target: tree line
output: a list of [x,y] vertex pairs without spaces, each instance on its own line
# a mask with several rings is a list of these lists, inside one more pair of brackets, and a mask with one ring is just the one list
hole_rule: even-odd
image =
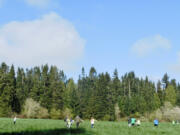
[[29,69],[17,68],[16,72],[13,65],[9,66],[5,63],[0,64],[0,117],[8,117],[15,113],[18,114],[23,114],[24,108],[27,108],[26,100],[30,98],[48,111],[48,118],[54,118],[53,116],[57,116],[56,118],[63,118],[67,113],[73,116],[78,115],[84,119],[92,117],[101,120],[109,120],[113,121],[121,117],[132,116],[130,115],[142,116],[152,112],[163,106],[166,101],[170,102],[174,106],[180,106],[180,84],[174,79],[170,79],[166,72],[163,78],[156,83],[148,79],[148,77],[142,78],[137,77],[134,72],[130,72],[120,77],[116,68],[112,76],[108,72],[104,73],[97,73],[93,66],[87,74],[84,68],[82,68],[82,72],[79,76],[77,83],[71,78],[67,78],[64,72],[55,66],[49,66],[47,65],[39,66]]

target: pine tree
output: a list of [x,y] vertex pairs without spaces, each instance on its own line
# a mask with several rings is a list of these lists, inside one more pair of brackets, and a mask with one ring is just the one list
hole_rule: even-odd
[[20,105],[19,101],[17,97],[16,88],[16,81],[14,67],[12,64],[10,71],[8,75],[9,84],[8,84],[10,91],[10,103],[9,103],[11,106],[12,111],[14,112],[18,112],[19,114],[20,110]]
[[164,105],[165,95],[164,91],[161,87],[161,83],[162,82],[158,81],[157,86],[157,93],[160,100],[161,106]]
[[10,97],[11,93],[10,88],[8,85],[9,82],[8,77],[9,68],[8,67],[5,63],[2,63],[0,69],[0,116],[2,117],[6,117],[10,115],[11,111],[11,105],[10,103],[11,99],[11,95]]
[[56,66],[51,66],[50,71],[48,77],[49,75],[49,86],[47,86],[49,89],[49,93],[47,93],[47,100],[52,103],[50,105],[50,103],[48,104],[49,108],[53,108],[57,110],[63,110],[65,105],[67,105],[65,101],[66,97],[65,92],[65,87],[64,80],[65,82],[64,74],[61,70],[59,74],[59,72]]
[[51,103],[52,91],[49,86],[50,86],[49,74],[48,71],[49,73],[49,68],[47,64],[43,66],[42,66],[41,81],[42,85],[41,89],[42,88],[41,92],[42,94],[40,96],[40,101],[41,105],[49,110],[51,106]]
[[118,72],[117,69],[115,69],[112,82],[112,87],[113,101],[114,104],[118,102],[118,98],[119,96],[123,96],[123,92],[121,88],[121,83],[118,76]]
[[168,87],[169,83],[169,77],[167,73],[163,76],[162,81],[164,83],[163,86],[165,89]]
[[165,100],[169,102],[173,105],[175,105],[176,101],[176,93],[174,87],[171,85],[169,85],[165,91],[166,91],[165,94]]
[[27,98],[28,94],[25,88],[26,80],[25,73],[23,69],[22,68],[18,68],[16,82],[16,89],[17,97],[19,101],[19,108],[18,112],[21,112],[23,108],[24,102],[25,104],[25,99]]

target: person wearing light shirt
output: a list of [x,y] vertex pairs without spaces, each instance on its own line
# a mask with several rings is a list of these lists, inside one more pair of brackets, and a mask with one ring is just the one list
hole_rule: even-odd
[[16,123],[16,119],[17,121],[16,115],[13,120],[14,122],[14,126]]
[[96,120],[92,117],[90,121],[91,123],[91,128],[94,128],[95,121],[98,121]]

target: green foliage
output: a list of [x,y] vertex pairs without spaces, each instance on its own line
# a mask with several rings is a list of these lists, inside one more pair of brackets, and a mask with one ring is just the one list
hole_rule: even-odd
[[[17,68],[17,72],[15,72],[13,64],[10,68],[3,62],[0,67],[0,116],[9,116],[14,113],[21,114],[24,112],[25,101],[31,97],[37,106],[35,106],[40,108],[38,112],[45,114],[42,118],[47,118],[50,112],[50,118],[62,118],[68,115],[74,116],[78,115],[82,118],[85,119],[93,117],[97,119],[104,119],[112,121],[117,120],[120,118],[138,114],[138,116],[142,116],[146,114],[150,114],[159,108],[164,105],[165,101],[169,101],[173,105],[180,105],[180,83],[179,85],[174,78],[169,81],[169,77],[166,73],[161,81],[156,84],[148,79],[148,76],[145,79],[136,77],[135,73],[132,71],[123,75],[120,79],[119,77],[117,69],[115,69],[112,78],[108,72],[98,74],[93,66],[90,69],[89,74],[86,74],[85,69],[82,67],[82,73],[76,83],[72,78],[68,79],[62,70],[60,70],[55,66],[49,67],[47,64],[40,67],[36,67],[28,69]],[[35,110],[32,117],[41,117]]]
[[50,118],[53,119],[58,119],[62,118],[61,110],[57,110],[53,108],[50,110]]
[[157,109],[161,106],[161,103],[159,97],[157,93],[154,93],[154,108]]
[[28,118],[48,118],[49,116],[48,111],[47,109],[40,106],[40,104],[33,100],[34,99],[28,98],[25,103],[24,108],[23,115],[27,117]]
[[170,84],[167,88],[165,94],[166,92],[165,96],[165,100],[169,102],[173,105],[175,105],[176,101],[176,93],[174,87],[171,85]]

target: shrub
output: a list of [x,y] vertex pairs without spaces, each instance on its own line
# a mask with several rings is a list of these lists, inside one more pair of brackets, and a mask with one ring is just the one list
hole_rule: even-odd
[[155,119],[162,120],[163,118],[162,111],[159,109],[157,109],[157,110],[149,115],[149,120],[152,121]]
[[111,117],[111,116],[106,114],[103,118],[104,121],[110,121]]
[[161,107],[161,108],[150,114],[149,119],[151,121],[152,121],[156,118],[162,121],[162,120],[169,121],[176,120],[180,120],[180,108],[178,107],[173,107],[171,103],[169,102],[165,102],[164,106]]
[[57,110],[53,108],[52,110],[51,108],[50,114],[50,118],[55,119],[59,119],[63,116],[62,115],[60,110]]
[[37,117],[37,118],[46,119],[44,118],[49,118],[49,114],[47,109],[42,107],[41,106],[38,112]]
[[45,108],[41,107],[39,103],[30,98],[28,98],[25,102],[24,108],[23,115],[28,118],[47,118],[49,117],[48,110]]
[[71,109],[67,108],[65,108],[62,113],[62,118],[65,118],[66,116],[70,117],[74,117],[73,116]]
[[136,112],[134,115],[135,118],[140,118],[140,116],[141,116],[139,112]]

